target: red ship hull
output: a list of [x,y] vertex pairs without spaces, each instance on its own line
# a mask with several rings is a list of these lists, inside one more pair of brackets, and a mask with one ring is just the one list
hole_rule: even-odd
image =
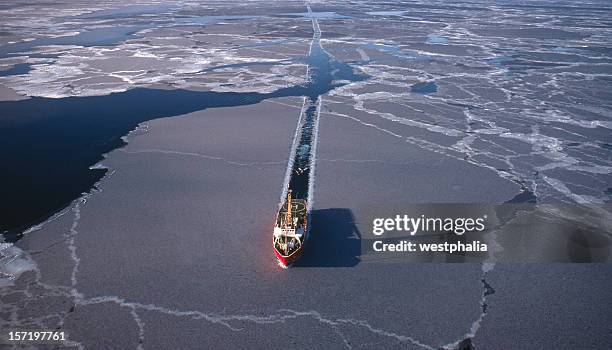
[[301,247],[291,254],[292,255],[286,256],[282,255],[275,247],[273,247],[275,255],[279,262],[281,264],[286,267],[290,266],[292,264],[299,259],[303,252],[304,247],[302,245]]
[[280,208],[276,218],[272,240],[274,253],[280,265],[287,268],[301,257],[309,230],[309,214],[306,200],[302,199],[292,199],[291,194],[291,189],[287,194],[287,198],[284,204]]

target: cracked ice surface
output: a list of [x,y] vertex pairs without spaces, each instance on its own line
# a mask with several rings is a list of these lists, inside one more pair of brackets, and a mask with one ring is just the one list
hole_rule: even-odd
[[[103,164],[114,171],[98,184],[99,190],[78,200],[60,217],[48,223],[19,242],[37,262],[38,268],[22,276],[18,285],[3,294],[11,326],[35,324],[65,327],[74,342],[85,348],[91,347],[95,338],[110,346],[154,348],[180,344],[185,347],[201,344],[226,344],[227,348],[246,346],[255,342],[273,347],[294,334],[293,327],[299,327],[318,337],[298,337],[292,342],[296,348],[319,345],[353,347],[368,343],[430,350],[454,342],[465,334],[470,324],[479,318],[480,270],[478,266],[423,266],[417,269],[399,265],[385,267],[364,263],[351,270],[313,266],[280,271],[274,263],[267,238],[278,199],[278,184],[282,183],[287,149],[301,105],[300,99],[292,98],[258,105],[200,112],[179,119],[154,121],[131,137],[127,148],[110,153]],[[444,334],[433,334],[416,325],[421,322],[441,323],[447,329]],[[267,111],[257,123],[245,129],[234,126],[250,122],[242,116]],[[439,300],[447,300],[449,307],[443,320],[431,310],[439,306]],[[242,145],[220,147],[219,136],[239,141]],[[41,301],[32,305],[20,297],[17,302],[11,300],[20,294]],[[463,291],[460,296],[448,287],[449,279]],[[317,201],[325,206],[331,200],[322,193]],[[43,309],[44,301],[55,305],[49,310]],[[262,142],[262,134],[275,136]],[[358,292],[368,285],[369,293]],[[430,279],[431,274],[446,277]]]
[[[10,6],[0,9],[5,30],[9,33],[0,50],[0,70],[7,70],[17,64],[28,64],[28,72],[0,77],[0,83],[20,95],[58,98],[70,96],[104,95],[137,87],[160,87],[220,91],[248,91],[267,92],[304,82],[305,63],[300,60],[308,51],[309,38],[289,37],[281,30],[288,20],[259,14],[250,16],[219,16],[214,13],[231,11],[224,2],[215,4],[179,3],[172,6],[157,4],[123,6],[120,2],[111,1],[92,8],[88,2],[70,4],[70,8],[40,4],[29,6],[23,10]],[[299,31],[310,26],[309,21],[291,21],[290,29]]]
[[[328,103],[330,116],[350,118],[424,149],[445,154],[491,171],[533,193],[541,201],[560,201],[602,203],[610,200],[611,166],[610,162],[612,110],[609,88],[612,71],[610,28],[604,19],[610,11],[609,4],[600,1],[581,6],[571,1],[556,7],[544,1],[521,5],[470,2],[455,6],[435,3],[386,4],[376,8],[376,17],[364,16],[362,11],[372,11],[372,6],[363,3],[352,8],[352,20],[321,23],[322,32],[334,32],[336,37],[323,39],[323,45],[337,58],[353,62],[371,76],[370,80],[346,86],[331,93]],[[412,88],[419,84],[428,84],[435,87],[432,91],[416,92]],[[377,30],[383,21],[386,31]],[[573,11],[574,16],[566,16],[567,11]]]

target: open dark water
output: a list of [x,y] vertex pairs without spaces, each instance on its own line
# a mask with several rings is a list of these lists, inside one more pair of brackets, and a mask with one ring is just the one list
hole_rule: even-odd
[[437,92],[437,85],[433,82],[421,82],[415,84],[411,86],[411,92],[417,93],[424,94],[434,93]]
[[[89,46],[110,46],[129,39],[137,37],[136,33],[141,30],[150,28],[152,24],[142,24],[140,25],[123,25],[111,27],[104,27],[96,28],[85,31],[73,36],[66,36],[47,38],[41,38],[33,40],[13,43],[0,46],[0,58],[6,58],[16,54],[30,51],[39,46],[54,45],[76,45],[88,47]],[[41,57],[38,55],[30,54],[29,57]]]
[[29,63],[20,63],[9,69],[8,70],[0,71],[0,76],[5,76],[20,75],[27,74],[31,69],[31,64]]
[[56,99],[35,97],[27,100],[0,102],[0,137],[2,144],[0,155],[3,170],[0,174],[2,209],[0,229],[7,241],[17,241],[26,227],[44,220],[92,188],[105,175],[106,169],[90,169],[90,167],[103,159],[103,155],[125,144],[122,138],[140,123],[157,118],[181,115],[208,108],[239,106],[258,103],[266,99],[293,96],[308,96],[311,100],[341,85],[337,80],[354,81],[367,78],[356,73],[347,64],[334,60],[321,49],[314,49],[307,59],[311,74],[309,81],[305,84],[280,89],[270,93],[199,92],[186,90],[170,90],[139,88],[103,96],[81,97],[71,97]]
[[[312,161],[315,156],[313,146],[313,142],[315,138],[315,127],[319,116],[317,102],[318,104],[318,97],[325,91],[315,91],[309,94],[305,102],[305,106],[299,127],[298,142],[292,165],[288,189],[292,191],[293,198],[302,199],[308,199],[309,191],[309,182],[311,181]],[[314,82],[318,82],[322,86],[332,86],[335,78],[333,72],[338,72],[343,76],[352,76],[353,80],[361,78],[353,76],[352,70],[350,66],[341,64],[333,60],[323,49],[320,42],[320,31],[317,30],[314,36],[310,54],[308,58],[308,63],[309,67],[319,67],[316,69],[309,70],[310,74],[309,79]]]

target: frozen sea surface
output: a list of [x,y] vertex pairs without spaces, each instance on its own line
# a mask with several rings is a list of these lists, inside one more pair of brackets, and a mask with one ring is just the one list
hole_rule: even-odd
[[[80,2],[60,3],[3,3],[0,7],[4,25],[0,37],[0,135],[5,142],[0,151],[5,176],[14,178],[30,195],[18,196],[2,205],[5,213],[17,204],[41,211],[41,199],[62,198],[40,220],[15,232],[22,240],[1,246],[0,326],[66,329],[73,344],[91,348],[159,348],[244,347],[437,349],[442,348],[610,348],[611,269],[605,264],[406,264],[363,257],[359,237],[371,228],[372,210],[388,204],[444,202],[475,203],[532,202],[606,203],[611,201],[612,143],[612,30],[608,1],[456,2],[338,2],[310,3],[310,10],[301,2],[175,2],[171,6]],[[271,231],[297,122],[306,97],[321,99],[310,247],[295,267],[281,271],[272,258]],[[77,167],[83,182],[68,180],[61,171]],[[28,179],[50,179],[49,192],[35,191],[41,182]]]

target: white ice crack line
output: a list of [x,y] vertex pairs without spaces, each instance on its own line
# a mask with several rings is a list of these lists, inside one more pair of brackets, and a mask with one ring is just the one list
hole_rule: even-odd
[[137,154],[156,153],[173,155],[177,155],[202,158],[204,159],[221,161],[231,165],[244,166],[271,165],[280,164],[284,163],[279,161],[257,162],[241,162],[229,160],[221,157],[215,156],[194,152],[186,152],[170,150],[162,149],[148,149],[132,150],[120,149],[121,152],[128,154]]

